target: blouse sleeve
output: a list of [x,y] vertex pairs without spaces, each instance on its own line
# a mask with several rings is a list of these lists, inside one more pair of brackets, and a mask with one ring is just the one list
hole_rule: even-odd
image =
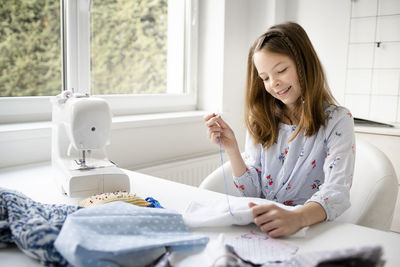
[[261,172],[261,153],[263,148],[261,144],[255,144],[253,139],[247,131],[246,136],[244,159],[246,166],[246,172],[242,176],[238,177],[233,176],[233,180],[241,196],[248,197],[261,197],[261,186],[260,182]]
[[333,220],[339,216],[350,207],[350,189],[354,172],[355,154],[355,145],[354,122],[352,115],[347,109],[336,107],[329,115],[325,133],[325,141],[327,148],[327,152],[325,162],[323,168],[325,179],[324,184],[320,186],[320,190],[313,195],[308,201],[318,202],[325,210],[327,216],[326,220]]

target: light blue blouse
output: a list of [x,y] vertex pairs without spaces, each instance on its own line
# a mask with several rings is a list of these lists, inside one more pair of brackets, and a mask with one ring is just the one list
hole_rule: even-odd
[[263,148],[261,144],[255,144],[251,136],[247,133],[245,149],[245,162],[248,170],[240,177],[233,177],[236,186],[242,196],[251,197],[261,197],[288,205],[302,205],[310,201],[317,202],[324,208],[327,215],[327,220],[333,220],[344,212],[350,205],[349,192],[354,171],[355,153],[355,145],[354,122],[351,113],[344,107],[331,105],[326,108],[327,120],[326,125],[321,127],[315,135],[306,138],[301,132],[293,141],[289,142],[289,138],[296,129],[295,125],[280,124],[278,141],[267,150]]

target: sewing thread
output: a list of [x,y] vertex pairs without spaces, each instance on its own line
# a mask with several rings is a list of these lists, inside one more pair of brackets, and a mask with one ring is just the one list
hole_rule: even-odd
[[222,152],[222,148],[221,143],[219,135],[218,137],[219,149],[221,162],[221,166],[223,174],[224,180],[225,191],[228,207],[230,213],[234,218],[234,214],[232,213],[229,201],[228,191],[227,188],[227,184],[226,177],[223,164],[224,164],[223,159]]

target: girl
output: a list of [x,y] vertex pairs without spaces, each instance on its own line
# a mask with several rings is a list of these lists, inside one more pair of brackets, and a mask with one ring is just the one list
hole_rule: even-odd
[[244,160],[242,157],[233,131],[221,117],[215,114],[207,115],[205,119],[208,130],[208,137],[214,144],[220,142],[231,162],[234,183],[242,196],[264,198],[289,205],[302,205],[290,212],[273,204],[261,205],[249,204],[256,224],[263,231],[274,237],[289,235],[304,227],[326,220],[333,220],[340,215],[350,206],[349,195],[354,168],[355,152],[355,140],[353,119],[351,113],[346,109],[337,105],[328,87],[322,66],[312,45],[304,29],[298,24],[289,22],[272,27],[255,41],[249,51],[247,71],[247,84],[245,100],[245,122],[247,129]]

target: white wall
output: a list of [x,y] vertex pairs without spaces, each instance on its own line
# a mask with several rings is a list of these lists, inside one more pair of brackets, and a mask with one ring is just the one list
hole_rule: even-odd
[[296,21],[303,26],[309,36],[324,67],[327,77],[329,85],[335,97],[341,105],[344,105],[344,97],[346,69],[347,47],[349,34],[350,10],[351,0],[286,0],[287,7],[285,16],[286,20]]
[[229,0],[223,1],[201,0],[200,5],[200,17],[205,20],[200,22],[200,38],[199,73],[200,109],[219,112],[223,112],[223,117],[234,130],[240,146],[243,150],[244,146],[245,130],[243,119],[244,99],[246,80],[247,58],[248,50],[255,39],[275,23],[284,21],[285,0]]
[[267,28],[272,25],[275,18],[273,10],[275,9],[274,0],[228,0],[224,1],[206,0],[201,0],[200,4],[199,55],[199,108],[203,110],[207,110],[211,112],[222,112],[224,118],[234,130],[240,146],[243,150],[244,146],[245,130],[243,120],[244,96],[245,91],[247,60],[247,54],[250,46],[255,38],[267,30]]

